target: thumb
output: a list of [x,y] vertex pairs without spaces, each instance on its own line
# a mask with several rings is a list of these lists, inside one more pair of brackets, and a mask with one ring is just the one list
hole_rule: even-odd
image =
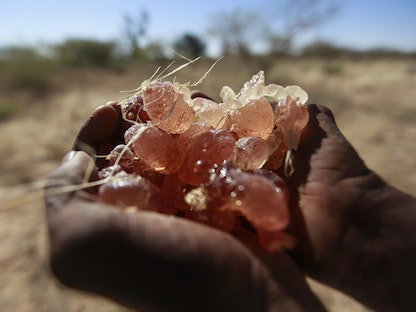
[[74,195],[77,191],[85,188],[85,183],[96,179],[97,171],[93,159],[84,152],[80,151],[71,151],[64,157],[60,166],[48,177],[45,189],[45,201],[48,212],[57,210],[63,207]]

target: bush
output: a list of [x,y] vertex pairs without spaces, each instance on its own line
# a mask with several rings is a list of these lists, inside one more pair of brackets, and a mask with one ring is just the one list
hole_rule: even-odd
[[338,75],[342,73],[343,71],[343,66],[338,62],[329,62],[325,63],[322,69],[325,74],[330,75]]
[[53,73],[55,72],[56,66],[53,60],[41,55],[31,48],[17,48],[13,47],[1,51],[2,62],[0,69],[0,73],[2,77],[3,85],[8,91],[26,90],[37,95],[43,95],[49,91],[53,84]]
[[199,56],[205,56],[206,46],[205,42],[203,42],[200,38],[195,35],[191,34],[184,34],[184,35],[179,38],[179,39],[175,41],[174,46],[174,50],[178,53],[184,56],[191,58],[195,58]]
[[341,56],[349,52],[347,50],[336,46],[330,43],[326,42],[318,41],[306,46],[302,50],[302,55],[308,57],[335,58]]
[[67,66],[76,67],[86,66],[89,67],[108,67],[113,64],[115,56],[116,44],[113,42],[103,42],[94,40],[80,39],[70,39],[55,48],[57,61]]
[[2,121],[12,117],[13,116],[18,112],[18,108],[17,108],[16,104],[10,101],[3,99],[0,98],[0,121]]

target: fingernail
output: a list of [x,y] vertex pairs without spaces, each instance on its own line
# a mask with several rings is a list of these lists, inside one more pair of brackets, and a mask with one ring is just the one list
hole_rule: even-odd
[[73,150],[71,150],[71,151],[67,153],[64,157],[62,161],[62,163],[66,162],[70,160],[75,156],[77,152]]

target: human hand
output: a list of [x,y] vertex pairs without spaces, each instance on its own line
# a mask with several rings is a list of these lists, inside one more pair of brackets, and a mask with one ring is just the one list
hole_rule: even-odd
[[286,180],[290,190],[291,225],[290,230],[298,240],[298,245],[293,254],[299,264],[313,277],[351,295],[363,303],[381,311],[401,311],[414,310],[415,305],[412,293],[416,279],[413,268],[416,257],[416,241],[413,236],[416,220],[414,216],[415,202],[414,198],[397,190],[386,183],[367,167],[337,127],[333,116],[328,108],[316,105],[309,105],[310,120],[303,132],[298,150],[295,155],[294,174]]
[[345,254],[338,255],[339,251],[343,250],[347,233],[350,227],[355,226],[356,220],[358,203],[369,189],[383,183],[378,177],[367,168],[356,152],[337,127],[332,113],[328,108],[318,105],[308,105],[310,119],[308,125],[303,129],[300,143],[294,158],[294,175],[285,178],[290,191],[291,229],[299,242],[294,253],[302,264],[313,273],[329,271],[332,266],[344,266]]
[[[322,311],[323,307],[310,291],[303,276],[286,253],[282,252],[273,256],[273,263],[265,265],[247,248],[228,234],[187,220],[146,211],[128,214],[97,200],[94,195],[86,190],[58,191],[81,184],[92,160],[83,152],[72,152],[50,177],[46,200],[51,248],[51,265],[54,273],[65,285],[106,296],[132,308],[155,310],[185,311],[272,311],[279,309],[286,311]],[[117,105],[106,105],[96,110],[80,131],[75,147],[79,149],[86,146],[94,153],[118,141],[125,126]],[[91,177],[96,176],[96,170],[92,171]],[[257,255],[265,253],[257,249]]]

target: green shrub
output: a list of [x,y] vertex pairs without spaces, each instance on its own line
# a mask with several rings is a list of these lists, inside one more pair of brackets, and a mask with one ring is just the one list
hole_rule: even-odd
[[91,67],[107,67],[113,64],[116,46],[114,42],[103,42],[94,40],[82,39],[71,39],[55,47],[56,57],[59,62],[65,65],[73,67],[80,67],[84,66]]
[[328,62],[324,64],[322,69],[325,74],[330,75],[338,75],[342,73],[343,69],[342,65],[340,63],[336,62]]
[[174,42],[174,51],[184,56],[191,58],[195,58],[201,56],[205,56],[206,49],[206,45],[204,41],[202,39],[195,35],[186,33],[179,38]]
[[56,65],[54,61],[37,53],[34,49],[28,48],[10,48],[1,51],[1,59],[0,73],[2,80],[3,88],[6,88],[5,92],[28,91],[37,95],[43,95],[48,92],[49,92],[53,84],[53,75],[56,69]]
[[318,41],[310,44],[306,46],[302,49],[302,55],[306,57],[318,57],[328,59],[336,58],[340,56],[342,56],[350,52],[346,49],[337,46],[332,44],[332,43],[322,41]]
[[18,109],[15,103],[12,102],[4,99],[0,99],[0,121],[2,121],[10,118],[14,116],[18,111]]

